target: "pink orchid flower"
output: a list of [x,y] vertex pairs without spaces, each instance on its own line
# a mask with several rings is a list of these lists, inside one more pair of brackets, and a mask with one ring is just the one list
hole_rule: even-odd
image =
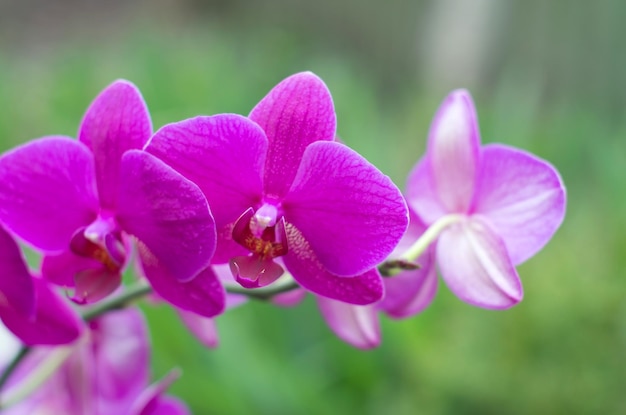
[[442,277],[453,292],[465,302],[488,309],[505,309],[517,304],[523,297],[522,285],[515,267],[537,253],[549,240],[563,221],[566,202],[564,185],[556,169],[547,162],[521,150],[498,144],[491,144],[481,147],[476,113],[471,97],[466,90],[456,90],[446,98],[436,114],[429,133],[427,152],[409,175],[407,198],[409,206],[427,225],[441,229],[436,245],[436,258]]
[[[80,334],[83,329],[83,324],[77,313],[57,294],[49,287],[47,282],[31,275],[17,244],[13,239],[4,229],[0,227],[0,319],[8,329],[12,332],[25,344],[30,346],[42,344],[49,345],[63,344],[73,342]],[[0,343],[4,349],[4,344]]]
[[47,254],[42,265],[43,277],[58,284],[74,288],[74,301],[81,304],[98,301],[119,287],[123,270],[130,255],[130,236],[136,238],[142,265],[153,270],[149,275],[152,286],[163,298],[179,307],[207,316],[216,315],[224,309],[224,295],[216,278],[210,270],[199,272],[207,267],[215,248],[216,236],[214,222],[205,197],[196,185],[153,156],[141,150],[151,135],[151,123],[146,105],[136,87],[128,82],[119,80],[107,87],[91,104],[80,125],[77,141],[65,136],[47,136],[15,148],[0,157],[0,220],[16,235],[37,249]]
[[163,395],[175,376],[168,376],[157,384],[149,386],[149,343],[145,321],[137,308],[111,312],[89,324],[89,328],[78,342],[63,349],[37,348],[26,360],[12,377],[2,397],[8,398],[26,382],[30,381],[30,375],[40,369],[48,359],[65,358],[55,373],[44,382],[34,393],[15,405],[3,410],[5,415],[50,414],[79,415],[109,415],[114,414],[137,415],[185,415],[189,413],[185,405],[177,399]]
[[336,117],[331,96],[323,81],[310,72],[295,74],[281,82],[252,110],[249,118],[229,114],[194,118],[168,125],[157,131],[145,149],[160,158],[200,187],[210,203],[218,231],[218,240],[214,263],[229,263],[236,280],[246,288],[266,286],[281,277],[284,267],[302,287],[320,295],[355,304],[369,304],[379,300],[383,293],[382,281],[375,268],[396,246],[408,224],[407,208],[400,192],[390,179],[350,148],[335,141]]

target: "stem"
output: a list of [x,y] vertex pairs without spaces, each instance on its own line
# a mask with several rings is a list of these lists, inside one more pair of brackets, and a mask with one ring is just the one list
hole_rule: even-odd
[[451,214],[442,217],[430,226],[420,238],[402,255],[401,259],[408,261],[415,261],[428,247],[433,242],[434,242],[445,228],[454,223],[458,222],[463,219],[463,215]]
[[409,249],[405,251],[403,255],[399,259],[386,261],[379,268],[382,274],[386,276],[392,276],[404,270],[416,269],[420,267],[415,262],[418,257],[438,238],[442,231],[450,225],[458,222],[464,218],[464,215],[454,214],[450,214],[442,217],[432,224]]
[[105,314],[109,311],[125,308],[130,303],[152,292],[152,287],[149,285],[142,282],[130,287],[120,295],[109,300],[99,303],[83,313],[82,317],[85,322],[91,321]]
[[232,285],[227,285],[225,290],[229,293],[234,294],[240,294],[248,296],[248,297],[260,300],[267,300],[278,294],[290,291],[300,287],[294,280],[290,279],[291,280],[281,283],[275,285],[262,288],[251,289],[247,289],[240,286]]

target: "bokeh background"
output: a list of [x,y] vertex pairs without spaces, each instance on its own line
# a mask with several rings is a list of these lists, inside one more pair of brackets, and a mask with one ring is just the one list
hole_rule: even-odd
[[246,114],[275,83],[295,72],[311,69],[325,80],[334,96],[340,137],[404,187],[405,176],[423,152],[430,119],[445,94],[457,87],[468,87],[475,98],[484,142],[501,142],[523,148],[551,161],[561,172],[568,190],[568,212],[563,226],[543,251],[518,268],[526,290],[523,303],[503,313],[478,309],[460,302],[444,287],[425,313],[405,321],[383,321],[384,344],[374,351],[358,351],[336,339],[323,322],[311,298],[295,309],[283,309],[256,301],[219,317],[220,348],[205,349],[182,327],[171,309],[145,306],[152,331],[154,377],[159,377],[176,365],[185,373],[171,391],[188,402],[195,414],[621,414],[626,413],[626,55],[626,3],[619,0],[580,1],[560,0],[316,0],[180,0],[106,1],[64,0],[0,0],[0,146],[2,150],[46,134],[74,135],[86,106],[103,87],[118,77],[131,80],[143,91],[156,127],[194,115],[233,112]]

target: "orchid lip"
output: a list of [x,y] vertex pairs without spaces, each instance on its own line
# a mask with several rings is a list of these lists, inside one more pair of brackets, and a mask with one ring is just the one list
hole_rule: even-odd
[[284,272],[283,268],[274,262],[274,258],[285,255],[288,251],[284,217],[278,215],[278,208],[271,204],[264,204],[256,212],[251,208],[247,209],[235,223],[232,234],[235,241],[250,251],[250,255],[233,257],[230,261],[230,269],[237,282],[247,288],[256,288],[268,285],[280,277]]
[[109,272],[118,272],[124,264],[126,259],[126,248],[122,240],[122,235],[113,219],[105,219],[99,218],[88,226],[75,232],[70,241],[70,250],[77,255],[86,258],[90,258],[102,263]]

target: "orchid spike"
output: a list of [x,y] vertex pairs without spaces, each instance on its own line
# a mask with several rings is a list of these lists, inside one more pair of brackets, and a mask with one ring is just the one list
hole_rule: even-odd
[[382,280],[374,268],[392,251],[406,229],[408,221],[407,207],[401,194],[391,180],[354,151],[335,141],[336,118],[331,95],[322,80],[310,72],[295,74],[281,82],[252,110],[249,118],[228,114],[194,118],[165,126],[153,136],[146,148],[148,152],[160,158],[200,187],[211,205],[219,235],[214,263],[229,263],[238,282],[245,287],[260,287],[272,283],[282,275],[284,266],[298,283],[308,290],[320,295],[355,304],[369,304],[379,300],[383,293]]
[[564,185],[556,169],[547,162],[521,150],[498,144],[481,146],[477,119],[473,102],[467,90],[456,90],[446,98],[436,114],[430,130],[426,155],[422,158],[409,175],[407,197],[408,206],[428,224],[446,223],[436,242],[436,257],[442,277],[450,288],[460,299],[476,306],[493,309],[505,309],[517,304],[523,297],[522,286],[515,267],[535,254],[547,243],[563,221],[566,201]]
[[73,342],[80,334],[83,329],[83,322],[75,311],[41,279],[31,275],[17,244],[7,232],[0,227],[0,321],[26,345],[55,345]]
[[[214,275],[205,272],[203,282],[193,282],[197,274],[207,267],[214,252],[216,238],[214,222],[205,197],[197,186],[153,156],[141,150],[150,137],[152,127],[147,108],[139,91],[132,83],[120,80],[110,85],[95,99],[86,112],[78,132],[79,142],[65,136],[50,136],[38,139],[9,151],[0,157],[0,219],[14,233],[32,246],[46,254],[42,267],[43,277],[58,284],[74,288],[73,300],[78,303],[92,303],[110,294],[120,285],[121,275],[130,255],[130,235],[139,241],[142,265],[154,268],[157,281],[151,281],[155,289],[176,306],[207,316],[215,315],[223,310],[224,296]],[[214,286],[211,291],[197,291],[193,285]],[[167,297],[173,291],[178,295]]]

